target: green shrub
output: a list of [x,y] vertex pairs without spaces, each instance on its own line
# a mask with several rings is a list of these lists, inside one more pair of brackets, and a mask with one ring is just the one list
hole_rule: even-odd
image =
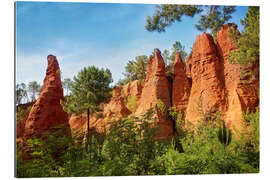
[[167,109],[166,105],[162,100],[158,99],[156,104],[155,107],[160,115],[165,118],[166,118],[167,114]]
[[[215,122],[201,123],[195,132],[193,129],[185,129],[184,133],[171,141],[159,141],[155,140],[156,133],[158,133],[158,128],[152,124],[155,122],[154,113],[154,109],[150,109],[142,118],[130,117],[121,118],[117,121],[113,121],[103,135],[93,132],[92,133],[89,141],[90,151],[86,153],[83,138],[85,134],[79,133],[74,135],[72,139],[62,138],[56,133],[46,134],[48,142],[41,139],[33,139],[29,141],[29,151],[33,157],[31,160],[25,160],[21,151],[18,148],[17,155],[17,177],[54,177],[103,176],[144,175],[163,175],[186,174],[207,174],[240,173],[254,173],[259,172],[259,138],[258,134],[259,126],[259,112],[245,113],[245,122],[250,126],[249,131],[240,134],[240,139],[232,138],[231,142],[225,149],[223,144],[219,140],[219,135],[221,119],[218,115],[214,116]],[[180,118],[175,110],[170,110],[168,115]],[[177,142],[181,144],[183,151],[179,151],[176,147]],[[55,152],[61,152],[54,156]],[[180,127],[182,128],[182,122]]]
[[137,107],[137,96],[135,95],[133,96],[128,96],[126,105],[128,109],[132,112],[136,112],[135,111]]

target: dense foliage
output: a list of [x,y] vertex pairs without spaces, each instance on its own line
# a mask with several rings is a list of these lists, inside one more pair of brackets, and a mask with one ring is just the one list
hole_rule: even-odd
[[26,119],[32,107],[30,104],[29,106],[25,108],[18,106],[16,108],[16,122],[18,123]]
[[[111,92],[110,84],[112,81],[112,77],[111,72],[107,69],[99,69],[93,66],[91,66],[82,69],[77,76],[74,76],[73,81],[69,83],[71,87],[71,94],[67,97],[65,102],[62,102],[65,111],[77,114],[82,114],[83,112],[87,112],[87,138],[89,138],[89,128],[90,120],[89,116],[99,110],[99,106],[101,102],[107,101],[110,97],[110,90]],[[88,149],[88,145],[86,143],[86,149]]]
[[[84,134],[77,133],[72,140],[62,137],[52,134],[48,135],[52,143],[45,143],[39,139],[33,139],[28,142],[31,148],[29,152],[36,158],[29,160],[23,160],[21,151],[17,151],[17,177],[61,177],[66,176],[70,177],[77,176],[111,176],[134,175],[164,175],[187,174],[206,174],[229,173],[254,173],[259,172],[259,112],[247,113],[243,121],[251,128],[246,128],[246,132],[233,134],[230,142],[225,145],[219,138],[219,132],[224,128],[218,116],[215,117],[216,121],[206,123],[203,119],[196,131],[191,127],[189,128],[177,127],[182,129],[180,137],[166,141],[156,141],[155,136],[159,129],[153,125],[153,110],[149,110],[142,118],[131,117],[121,118],[117,121],[112,122],[107,130],[104,134],[91,133],[90,144],[91,147],[89,152],[85,151],[83,138]],[[65,145],[65,151],[56,159],[51,153],[60,149]],[[176,141],[180,143],[183,149],[180,152],[176,145]],[[173,110],[174,115],[179,116]],[[180,114],[179,120],[182,119]]]
[[240,35],[240,33],[236,31],[231,30],[231,34],[233,38],[238,49],[234,51],[231,52],[231,59],[241,65],[250,64],[254,62],[259,60],[260,50],[260,35],[259,37],[260,20],[259,7],[252,6],[248,8],[248,11],[244,19],[240,20],[244,28]]
[[140,55],[142,56],[137,56],[136,55],[135,60],[129,61],[125,67],[125,71],[124,76],[125,74],[125,81],[128,82],[136,80],[140,80],[141,81],[145,79],[146,77],[146,64],[147,66],[148,57],[145,55]]
[[181,5],[177,4],[173,5],[168,5],[165,4],[157,6],[155,13],[152,17],[148,16],[146,21],[146,25],[145,27],[148,31],[152,31],[165,32],[165,28],[171,25],[176,22],[181,22],[183,16],[193,17],[195,14],[200,14],[200,19],[196,27],[198,30],[203,31],[211,30],[212,35],[215,35],[218,29],[227,22],[231,19],[231,15],[235,10],[235,6],[213,6],[191,5]]

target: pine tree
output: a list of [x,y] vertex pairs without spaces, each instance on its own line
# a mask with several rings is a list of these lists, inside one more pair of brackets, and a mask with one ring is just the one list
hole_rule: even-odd
[[109,85],[112,81],[112,77],[111,72],[107,69],[99,69],[93,66],[89,66],[91,67],[83,68],[76,77],[75,75],[71,84],[71,93],[64,103],[62,102],[65,111],[77,114],[82,114],[83,112],[87,112],[87,134],[86,149],[88,152],[88,146],[90,134],[90,115],[100,110],[99,107],[100,103],[107,101],[110,97],[110,93],[111,89]]
[[142,56],[137,56],[136,55],[135,60],[129,61],[127,65],[125,67],[125,72],[124,74],[126,78],[126,82],[128,82],[136,80],[142,80],[146,78],[146,66],[148,57],[145,55],[140,55]]
[[230,59],[241,65],[248,64],[250,64],[256,61],[259,61],[260,49],[260,39],[259,32],[260,22],[259,7],[256,7],[252,6],[248,8],[248,11],[244,19],[240,20],[244,28],[240,35],[239,32],[231,30],[230,31],[231,35],[234,40],[237,47],[237,50],[233,51],[230,55]]
[[199,22],[195,25],[198,30],[202,31],[206,31],[209,29],[214,36],[220,27],[231,19],[231,15],[235,10],[235,6],[213,6],[191,5],[164,5],[166,4],[157,6],[155,13],[152,17],[148,16],[146,22],[145,28],[149,31],[165,32],[165,28],[170,26],[176,22],[181,22],[183,16],[193,17],[197,14],[201,14]]

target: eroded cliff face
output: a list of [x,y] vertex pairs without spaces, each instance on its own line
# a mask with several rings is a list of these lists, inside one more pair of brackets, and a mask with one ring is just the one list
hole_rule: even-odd
[[[129,116],[135,116],[139,117],[146,113],[150,108],[154,108],[156,112],[155,117],[157,121],[153,123],[161,128],[157,134],[156,139],[166,139],[173,136],[173,130],[171,121],[164,116],[157,112],[155,108],[158,101],[162,101],[168,109],[171,106],[170,101],[170,95],[169,82],[165,74],[165,64],[159,50],[155,50],[155,56],[150,58],[147,65],[147,72],[145,81],[144,85],[138,80],[131,82],[123,86],[115,87],[112,92],[112,97],[109,102],[102,105],[103,112],[98,113],[100,114],[95,114],[90,117],[90,129],[94,129],[99,133],[104,132],[104,128],[108,128],[110,122],[118,120],[120,117]],[[86,115],[78,116],[72,115],[69,121],[72,129],[77,130],[81,130],[86,133]],[[134,100],[133,97],[137,97]]]
[[180,53],[176,53],[174,64],[174,75],[172,91],[172,106],[174,107],[182,113],[183,117],[187,107],[189,99],[191,87],[191,77],[188,78],[186,74],[185,66],[184,64]]
[[186,120],[196,126],[198,122],[201,117],[202,113],[206,116],[216,113],[218,111],[220,111],[224,104],[224,86],[221,73],[222,71],[221,66],[221,62],[219,58],[216,46],[213,39],[211,35],[204,33],[201,35],[197,36],[193,49],[192,54],[188,59],[186,63],[186,67],[188,68],[188,72],[187,76],[191,78],[192,84],[189,101],[186,112]]
[[[242,119],[243,112],[249,109],[254,111],[259,104],[259,98],[258,94],[259,88],[259,78],[258,73],[253,73],[260,65],[256,62],[249,65],[241,66],[233,62],[228,60],[229,52],[237,49],[228,33],[230,28],[237,30],[237,26],[233,24],[228,24],[221,28],[216,37],[216,43],[211,35],[203,33],[196,38],[192,52],[187,58],[184,66],[180,53],[176,53],[174,65],[174,77],[171,85],[165,73],[165,64],[159,50],[155,50],[154,57],[150,57],[148,61],[146,73],[146,78],[143,85],[140,81],[133,81],[123,86],[117,87],[113,90],[113,95],[110,101],[102,105],[103,112],[91,116],[90,123],[90,127],[101,133],[103,132],[105,127],[107,127],[109,122],[117,120],[121,117],[126,116],[135,116],[139,117],[150,109],[154,107],[156,120],[155,125],[159,126],[160,130],[157,135],[157,139],[167,139],[173,136],[173,125],[171,120],[169,120],[168,115],[161,115],[156,108],[156,104],[160,101],[168,108],[173,106],[185,116],[185,122],[193,124],[196,128],[203,115],[206,120],[213,117],[218,111],[225,121],[227,126],[234,130],[240,130],[243,128]],[[72,128],[86,130],[86,115],[78,116],[72,115],[69,121]],[[136,106],[130,107],[128,99],[135,96]]]
[[44,78],[42,89],[41,88],[39,97],[33,106],[26,121],[24,130],[23,139],[26,140],[30,138],[37,138],[41,137],[43,133],[47,132],[54,131],[56,127],[60,126],[66,129],[66,134],[62,134],[65,135],[70,136],[70,128],[68,119],[68,115],[63,109],[59,101],[64,99],[63,92],[60,75],[60,69],[56,57],[50,54],[47,58],[48,63],[45,80]]
[[[109,128],[109,124],[110,122],[118,120],[119,118],[127,116],[132,115],[132,111],[128,107],[128,100],[133,97],[136,97],[136,103],[140,98],[142,91],[142,84],[140,81],[136,80],[136,81],[131,82],[123,86],[119,86],[114,88],[112,92],[112,96],[109,102],[108,103],[104,103],[100,105],[100,109],[102,109],[102,112],[95,113],[90,115],[90,130],[94,130],[98,133],[103,133],[105,129],[105,128]],[[77,131],[84,133],[86,133],[87,125],[87,118],[86,114],[78,115],[72,114],[69,120],[70,125],[73,134]]]
[[225,91],[225,96],[226,102],[224,111],[224,119],[227,125],[233,129],[240,130],[243,128],[242,117],[242,113],[248,109],[254,111],[259,104],[259,97],[257,93],[259,90],[259,80],[258,73],[256,73],[255,69],[259,69],[258,63],[256,61],[254,64],[246,65],[240,65],[233,62],[229,60],[229,53],[237,48],[236,47],[229,34],[229,29],[231,28],[237,32],[237,26],[234,24],[227,24],[218,31],[217,36],[217,45],[223,67],[223,71]]
[[[160,101],[168,108],[171,106],[170,101],[170,85],[165,73],[165,64],[160,52],[157,48],[155,51],[154,57],[150,57],[147,64],[147,72],[145,82],[140,99],[138,102],[138,107],[135,112],[134,115],[139,117],[140,116],[147,112],[147,110],[151,108],[155,108],[156,104]],[[173,133],[172,122],[163,114],[156,112],[156,121],[155,123],[160,129],[157,134],[156,139],[166,139],[172,137]]]

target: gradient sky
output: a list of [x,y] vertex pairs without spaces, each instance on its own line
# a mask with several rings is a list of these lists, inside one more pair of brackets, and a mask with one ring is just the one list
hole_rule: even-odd
[[[179,41],[185,46],[185,50],[189,52],[195,40],[196,36],[201,33],[194,27],[200,16],[195,16],[194,18],[184,17],[182,22],[174,24],[167,29],[165,33],[149,32],[144,28],[147,16],[151,16],[155,9],[155,5],[139,4],[114,4],[80,3],[64,3],[42,2],[16,2],[16,83],[23,82],[27,84],[31,81],[38,81],[41,85],[45,75],[47,63],[46,58],[48,54],[56,55],[62,72],[62,80],[65,78],[72,78],[84,67],[92,65],[111,69],[114,83],[123,77],[124,68],[128,61],[134,59],[139,55],[150,55],[154,48],[158,48],[162,51],[165,49],[171,49],[172,45],[175,41]],[[236,23],[241,31],[240,18],[244,17],[248,7],[242,7],[238,6],[231,21]]]

